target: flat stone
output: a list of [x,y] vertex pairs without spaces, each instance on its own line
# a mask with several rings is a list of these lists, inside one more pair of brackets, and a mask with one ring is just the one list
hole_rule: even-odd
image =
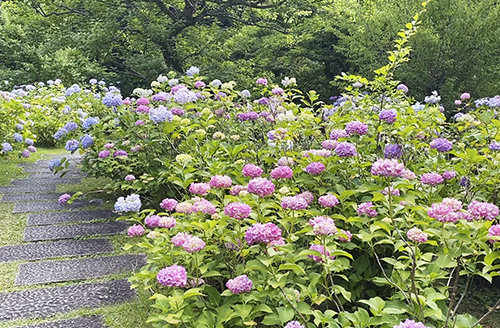
[[27,213],[34,212],[57,211],[61,211],[74,209],[91,206],[102,206],[102,200],[87,201],[83,200],[81,201],[75,201],[70,204],[66,204],[62,205],[56,202],[32,202],[16,203],[14,208],[13,213]]
[[81,182],[81,178],[62,178],[54,177],[53,179],[49,178],[45,179],[35,179],[31,178],[27,179],[17,179],[12,181],[10,185],[19,185],[23,186],[32,185],[37,185],[58,184],[74,184],[79,183]]
[[87,317],[77,317],[73,319],[62,320],[27,326],[19,327],[20,328],[106,328],[101,317],[99,316],[91,316]]
[[61,194],[62,193],[52,193],[49,192],[45,193],[33,193],[17,194],[13,194],[3,195],[1,201],[2,202],[9,202],[28,201],[32,201],[53,200],[58,200],[58,199]]
[[88,239],[86,240],[78,240],[58,242],[40,243],[21,245],[12,245],[0,247],[0,262],[4,262],[24,260],[36,260],[67,256],[77,256],[98,254],[107,253],[112,253],[114,249],[110,241],[106,239]]
[[117,217],[117,215],[111,211],[107,210],[96,210],[92,211],[65,212],[61,213],[51,213],[29,214],[27,224],[28,226],[41,225],[47,225],[65,223],[83,222],[101,219],[108,219]]
[[56,176],[53,172],[47,172],[31,173],[29,176],[30,179],[58,179],[71,178],[84,177],[88,174],[81,172],[77,171],[69,172],[62,177],[60,177],[59,172]]
[[9,321],[22,318],[38,318],[51,316],[58,313],[67,312],[82,308],[95,308],[103,306],[132,300],[135,295],[135,291],[131,289],[130,283],[125,280],[114,280],[105,282],[73,285],[42,289],[29,290],[7,293],[0,293],[0,322]]
[[26,227],[24,233],[23,241],[39,241],[48,240],[69,239],[78,237],[82,237],[94,235],[111,235],[123,233],[129,225],[123,221],[117,221],[119,222],[88,223],[73,225],[46,226],[42,227]]
[[[23,167],[23,171],[26,173],[49,173],[53,175],[54,175],[54,172],[49,170],[50,169],[46,166],[34,166],[32,167]],[[70,167],[67,171],[69,172],[66,174],[76,174],[81,172],[80,170],[73,167],[73,168]],[[61,171],[57,173],[59,176]]]
[[50,191],[56,191],[56,187],[55,183],[50,185],[44,185],[22,186],[10,186],[0,187],[0,193],[6,194],[19,193],[32,193]]
[[15,285],[31,285],[38,284],[62,282],[102,277],[114,274],[138,270],[147,263],[145,254],[134,254],[130,255],[108,256],[104,257],[56,261],[50,261],[23,263],[19,265]]

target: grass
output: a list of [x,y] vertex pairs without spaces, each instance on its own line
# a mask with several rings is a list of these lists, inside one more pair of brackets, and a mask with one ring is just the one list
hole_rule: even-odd
[[[49,318],[16,320],[8,322],[0,323],[0,328],[8,328],[66,319],[80,316],[101,315],[106,325],[111,328],[124,328],[151,327],[145,323],[151,310],[149,299],[151,292],[140,289],[136,291],[138,296],[133,302],[107,306],[91,309],[83,309],[55,315]],[[0,242],[0,246],[18,244],[22,244],[23,232],[26,226],[27,214],[13,214],[14,203],[0,203]],[[64,153],[62,149],[40,149],[28,159],[9,158],[11,159],[0,158],[0,185],[8,185],[12,179],[28,178],[28,173],[23,173],[23,169],[16,165],[20,163],[28,163]],[[103,192],[104,186],[109,182],[104,179],[98,179],[84,178],[80,184],[71,184],[59,185],[57,190],[61,192],[74,192],[81,191],[85,196],[80,198],[90,199],[101,198],[104,203],[104,208],[111,209],[114,202],[114,196]],[[62,286],[74,284],[76,282],[68,282],[29,286],[13,286],[20,262],[14,262],[0,263],[0,292],[10,292],[22,290]],[[107,236],[114,248],[113,254],[102,254],[77,258],[129,254],[122,247],[130,240],[125,235]],[[113,279],[127,279],[131,273],[122,273],[103,278],[81,281],[77,283],[86,283],[107,281]],[[93,207],[86,207],[78,210],[89,210]],[[68,259],[68,257],[51,259],[51,260]],[[87,238],[96,238],[92,236]]]

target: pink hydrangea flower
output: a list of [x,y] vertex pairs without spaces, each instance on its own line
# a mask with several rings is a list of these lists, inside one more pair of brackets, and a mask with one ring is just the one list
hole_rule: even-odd
[[422,243],[426,242],[428,238],[428,234],[423,232],[422,230],[416,227],[414,227],[407,231],[407,235],[408,239],[409,239],[416,242]]
[[456,177],[456,172],[454,171],[445,171],[442,175],[443,179],[446,180],[450,180]]
[[287,325],[283,328],[305,328],[304,326],[297,321],[291,321],[287,323]]
[[170,216],[164,216],[159,220],[158,227],[164,228],[168,228],[167,229],[175,227],[176,223],[176,221],[174,217]]
[[315,199],[313,193],[309,191],[305,191],[297,195],[297,197],[300,197],[306,200],[307,204],[310,205],[314,200]]
[[153,228],[157,228],[161,219],[161,217],[157,215],[150,215],[145,218],[145,223],[148,227]]
[[230,194],[234,196],[235,196],[239,195],[241,191],[245,191],[247,190],[247,186],[239,185],[233,185],[230,190]]
[[188,234],[183,232],[179,232],[181,233],[177,233],[174,237],[171,238],[172,245],[173,244],[178,247],[182,247],[183,244],[189,239],[191,235]]
[[484,219],[491,221],[495,219],[499,214],[499,208],[495,205],[491,203],[484,202],[480,202],[475,200],[469,204],[468,208],[468,212],[475,220]]
[[276,179],[291,179],[293,176],[293,170],[288,166],[279,166],[275,168],[270,172],[270,174],[271,178]]
[[427,173],[423,174],[421,178],[421,182],[422,184],[426,184],[432,186],[438,185],[444,181],[443,177],[440,174],[432,172],[433,173]]
[[186,239],[182,245],[183,249],[190,253],[196,252],[202,250],[205,246],[205,245],[204,241],[200,238],[195,236],[189,235],[190,236]]
[[166,198],[165,200],[164,198],[160,204],[160,206],[161,208],[166,210],[167,211],[173,211],[176,207],[178,203],[178,201],[174,199],[170,198]]
[[230,177],[225,175],[216,175],[212,177],[209,183],[210,187],[213,188],[226,188],[231,187],[232,183],[232,181]]
[[392,187],[387,187],[382,190],[381,193],[384,195],[388,195],[390,190],[391,195],[399,197],[400,195],[400,190],[391,186]]
[[247,204],[239,202],[233,202],[228,204],[227,204],[224,209],[224,213],[230,217],[233,218],[240,220],[246,218],[248,218],[252,210],[252,208]]
[[323,140],[322,145],[321,143],[322,148],[330,150],[334,150],[337,144],[337,142],[338,141],[329,139],[324,141]]
[[394,328],[429,328],[422,323],[420,322],[416,322],[413,320],[407,319],[406,321],[402,322],[398,325],[394,326]]
[[294,164],[294,159],[291,157],[281,157],[278,161],[278,165],[281,166],[293,166]]
[[454,211],[458,211],[462,210],[462,202],[454,198],[444,198],[441,203],[441,204],[450,206]]
[[[338,236],[340,241],[345,242],[350,242],[353,236],[351,232],[346,230],[340,230]],[[342,234],[346,235],[346,237],[343,237]]]
[[405,169],[402,175],[402,177],[409,180],[413,180],[417,178],[416,174],[410,170],[409,169]]
[[312,163],[311,163],[305,168],[306,172],[312,175],[316,175],[320,174],[325,170],[325,166],[323,163],[319,162],[314,162]]
[[209,184],[207,183],[191,183],[189,189],[190,192],[194,194],[204,195],[208,194],[208,192],[211,188]]
[[338,205],[339,201],[335,195],[331,195],[330,194],[326,195],[319,197],[318,201],[320,205],[327,208],[334,207],[337,205]]
[[175,211],[179,213],[190,214],[192,211],[192,204],[186,202],[182,202],[182,203],[177,204],[175,208]]
[[301,210],[305,209],[309,206],[308,205],[307,201],[303,198],[298,196],[286,196],[288,197],[283,197],[281,204],[282,209]]
[[141,236],[144,234],[145,228],[140,225],[136,224],[128,228],[127,234],[130,236]]
[[253,284],[251,280],[249,279],[247,275],[241,275],[227,281],[226,286],[229,290],[235,294],[241,293],[244,292],[249,292],[252,290]]
[[253,224],[252,226],[248,228],[245,234],[245,239],[249,245],[261,242],[266,244],[278,239],[282,238],[282,231],[274,224],[269,222],[265,224],[257,223]]
[[438,204],[434,203],[428,211],[428,215],[433,218],[434,218],[440,222],[456,222],[460,217],[457,213],[451,206],[444,204]]
[[312,259],[316,262],[321,263],[319,262],[324,262],[323,258],[324,254],[325,256],[332,260],[336,257],[334,256],[330,256],[330,253],[327,249],[325,255],[325,249],[323,245],[313,244],[312,243],[309,249],[318,251],[323,256],[309,255],[307,256]]
[[255,178],[249,181],[247,188],[248,192],[256,194],[262,198],[273,194],[275,190],[275,186],[272,181],[265,178]]
[[259,167],[253,164],[247,164],[243,167],[242,172],[242,174],[247,177],[256,178],[261,176],[263,172],[262,168]]
[[192,207],[191,209],[193,213],[197,213],[208,214],[212,215],[216,213],[216,206],[214,205],[209,201],[205,199],[201,199],[201,200],[195,202]]
[[[488,231],[488,237],[500,237],[500,225],[494,225],[490,227]],[[499,242],[500,240],[490,239],[490,243],[492,243]]]
[[372,164],[371,174],[376,176],[397,177],[402,176],[405,170],[404,165],[399,163],[397,159],[380,159]]
[[313,232],[317,235],[332,235],[336,233],[337,229],[334,222],[330,217],[324,216],[319,216],[309,220],[309,224],[313,227]]
[[184,267],[176,265],[172,265],[161,270],[157,275],[157,279],[159,283],[165,286],[170,287],[182,287],[186,286],[187,282],[187,275],[186,270]]
[[369,217],[374,217],[378,214],[372,202],[366,202],[358,205],[357,211],[359,216],[366,215],[371,216]]

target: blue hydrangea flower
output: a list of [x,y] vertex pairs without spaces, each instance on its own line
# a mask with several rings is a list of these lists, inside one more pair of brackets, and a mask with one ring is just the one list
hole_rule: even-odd
[[103,86],[107,83],[106,82],[102,80],[97,83],[102,86]]
[[14,150],[13,149],[13,148],[11,144],[9,143],[3,143],[2,146],[2,152],[6,153]]
[[65,105],[62,111],[63,114],[67,114],[71,111],[71,107],[69,105]]
[[191,102],[195,102],[197,99],[196,93],[195,93],[184,87],[184,88],[179,89],[174,95],[174,101],[180,104],[185,104]]
[[85,120],[82,125],[82,126],[84,129],[88,129],[93,125],[98,124],[100,122],[99,118],[95,117],[90,117],[86,119]]
[[119,197],[114,206],[115,211],[120,212],[138,212],[140,209],[142,204],[141,203],[140,196],[136,194],[131,194],[125,198],[123,197]]
[[24,141],[23,140],[22,134],[21,136],[19,133],[18,133],[14,133],[13,138],[14,136],[15,141],[19,143]]
[[251,96],[251,95],[250,91],[245,89],[246,90],[242,90],[241,92],[241,96],[245,98],[247,98]]
[[54,138],[57,140],[58,140],[68,133],[67,129],[61,128],[54,134]]
[[168,82],[169,86],[171,87],[176,85],[180,82],[179,81],[178,79],[170,79]]
[[91,85],[94,85],[98,83],[97,79],[93,78],[94,79],[90,79],[89,82]]
[[122,98],[121,94],[111,92],[107,92],[102,100],[102,102],[105,106],[109,107],[118,106],[122,105]]
[[218,79],[213,80],[210,84],[210,85],[214,87],[218,87],[222,85],[222,82]]
[[500,142],[494,141],[489,145],[489,149],[495,151],[500,151]]
[[60,159],[56,159],[58,158],[54,159],[53,159],[49,162],[48,167],[50,171],[53,171],[56,167],[60,167],[61,165]]
[[152,121],[157,124],[166,120],[168,120],[168,122],[171,122],[173,118],[173,114],[164,106],[161,105],[157,108],[150,108],[149,115]]
[[64,129],[68,131],[68,132],[74,130],[78,128],[78,124],[74,122],[71,121],[69,122],[65,125]]
[[92,145],[94,141],[92,137],[90,135],[86,134],[86,136],[85,134],[81,140],[82,148],[86,149]]
[[28,146],[32,146],[34,145],[34,141],[31,139],[27,138],[26,140],[25,138],[25,142]]
[[16,129],[21,130],[23,130],[24,126],[25,125],[20,124],[16,124]]
[[77,150],[79,146],[79,142],[77,140],[73,139],[69,140],[68,140],[65,146],[65,149],[70,152],[73,153]]
[[195,75],[195,74],[199,74],[200,70],[198,67],[195,67],[194,66],[190,67],[186,72],[186,76],[187,75],[191,77]]

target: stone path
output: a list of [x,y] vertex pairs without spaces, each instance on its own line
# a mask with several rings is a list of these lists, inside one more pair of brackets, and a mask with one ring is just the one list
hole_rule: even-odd
[[[70,205],[62,206],[57,203],[58,198],[62,193],[55,192],[58,184],[62,185],[80,182],[83,175],[73,163],[70,167],[70,172],[64,177],[56,177],[48,170],[47,165],[50,160],[39,160],[36,164],[20,164],[26,172],[31,173],[28,179],[17,179],[12,181],[11,185],[0,187],[1,198],[0,202],[15,202],[14,213],[28,213],[27,226],[24,231],[23,244],[0,247],[0,262],[19,262],[15,286],[30,286],[27,290],[18,288],[18,291],[0,293],[0,323],[24,319],[47,318],[47,322],[18,328],[106,328],[103,319],[99,316],[76,317],[72,319],[54,321],[50,321],[50,316],[83,308],[94,308],[133,300],[137,296],[127,280],[110,280],[107,276],[138,270],[147,263],[144,254],[120,255],[113,255],[114,249],[110,241],[99,236],[123,234],[128,227],[127,223],[113,220],[117,216],[110,211],[95,208],[102,207],[102,201],[77,201]],[[98,278],[106,281],[85,283],[85,280]],[[49,286],[54,283],[66,283],[62,286]],[[92,207],[87,211],[84,207]]]

